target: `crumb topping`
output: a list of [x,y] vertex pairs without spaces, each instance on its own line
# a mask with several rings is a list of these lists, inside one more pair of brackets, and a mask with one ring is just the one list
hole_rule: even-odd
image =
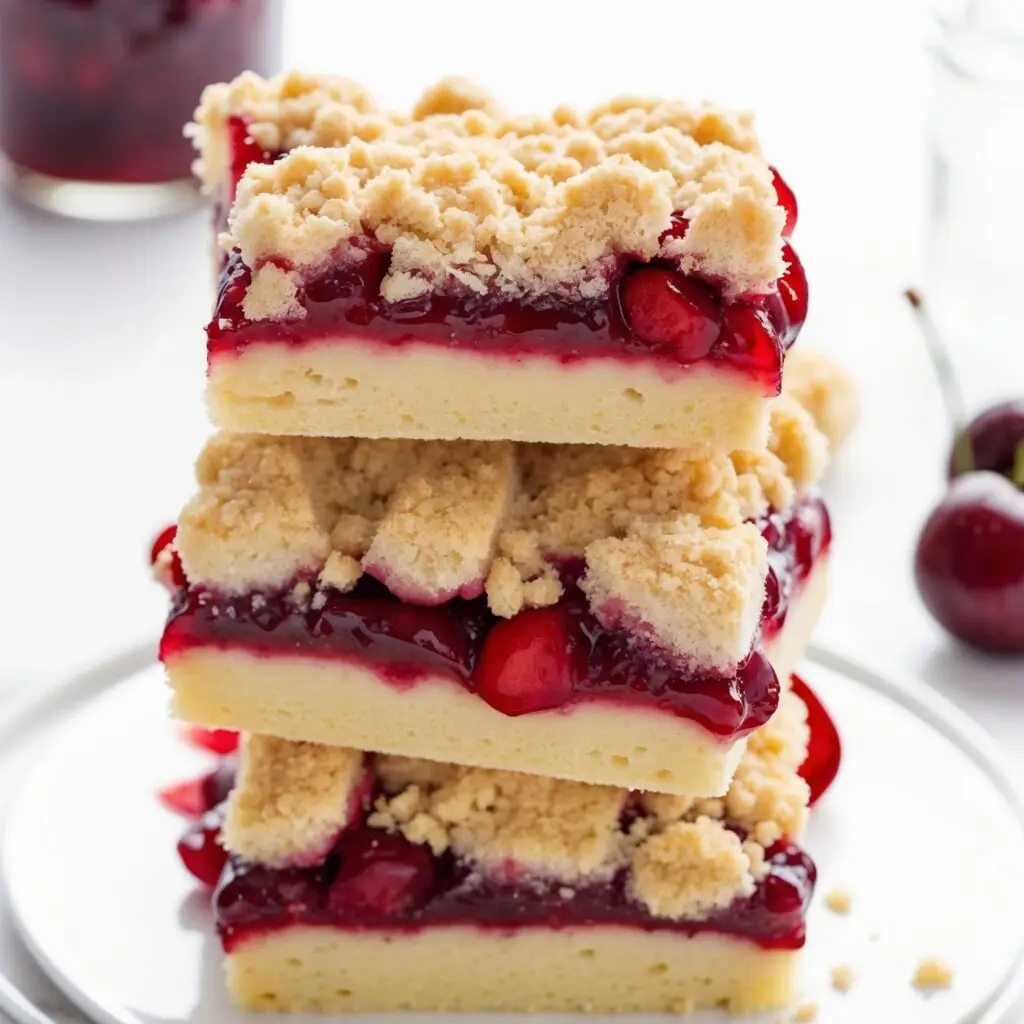
[[[394,594],[433,602],[457,594],[470,598],[480,592],[493,557],[497,536],[514,492],[516,469],[514,446],[510,443],[454,442],[449,445],[435,445],[425,450],[416,469],[396,486],[365,555],[366,570],[389,585]],[[422,523],[431,522],[434,544],[421,545]]]
[[846,440],[858,420],[860,411],[856,386],[852,378],[842,367],[821,351],[799,345],[787,353],[783,383],[783,395],[791,397],[806,409],[833,452]]
[[352,802],[366,776],[363,754],[359,751],[261,736],[243,737],[237,781],[228,800],[221,840],[228,849],[254,861],[276,867],[295,866],[316,863],[323,858],[352,815]]
[[[380,287],[385,301],[396,302],[455,286],[482,293],[491,284],[513,295],[553,293],[590,299],[608,291],[611,262],[618,254],[646,260],[662,257],[686,272],[699,271],[724,282],[726,295],[767,291],[783,270],[781,251],[785,215],[776,198],[770,170],[760,158],[717,142],[702,145],[679,129],[667,126],[602,138],[593,129],[551,124],[543,135],[498,134],[505,126],[476,111],[418,122],[413,132],[398,130],[371,141],[354,138],[341,148],[298,147],[271,165],[250,165],[241,181],[229,220],[230,242],[254,270],[271,257],[307,270],[344,257],[344,245],[368,235],[391,248],[390,268]],[[254,314],[260,319],[289,317],[289,308],[261,304]],[[685,236],[666,236],[674,212],[686,217]]]
[[738,897],[748,896],[753,892],[755,880],[750,869],[750,860],[739,837],[708,817],[701,817],[692,822],[677,821],[643,842],[635,852],[632,863],[632,892],[657,916],[670,918],[699,917],[727,906]]
[[266,80],[247,70],[229,83],[210,84],[204,89],[193,121],[184,129],[199,154],[193,169],[208,191],[220,185],[229,173],[229,148],[228,125],[231,118],[240,118],[247,123],[250,137],[267,151],[275,153],[301,145],[342,145],[352,137],[373,138],[385,131],[398,116],[378,111],[370,93],[353,81],[339,76],[313,75],[293,71]]
[[569,882],[611,873],[623,860],[623,837],[617,827],[627,795],[625,790],[508,772],[461,767],[435,788],[414,783],[394,794],[382,796],[368,822],[374,826],[399,830],[413,842],[428,843],[436,854],[448,849],[499,872],[508,863]]
[[783,691],[777,713],[763,726],[750,735],[746,750],[724,799],[724,814],[729,820],[746,828],[751,836],[763,846],[769,846],[784,835],[798,835],[803,831],[808,811],[809,787],[796,772],[806,754],[809,737],[806,707],[795,693]]
[[924,991],[947,989],[952,986],[954,972],[945,962],[935,957],[929,957],[921,960],[916,967],[912,982],[915,988]]
[[484,590],[493,613],[508,618],[525,607],[544,607],[559,600],[562,586],[550,560],[554,555],[592,559],[594,593],[612,593],[611,576],[616,569],[635,578],[631,596],[644,604],[643,620],[666,631],[688,596],[697,605],[714,592],[722,599],[710,605],[726,638],[748,633],[737,597],[746,591],[749,608],[758,607],[753,579],[764,567],[745,521],[792,504],[798,485],[812,482],[824,467],[823,440],[809,419],[790,403],[773,403],[771,442],[766,452],[705,456],[675,450],[530,444],[275,437],[219,434],[209,441],[197,463],[199,490],[180,516],[176,545],[189,581],[232,594],[285,586],[301,573],[345,592],[368,570],[406,599],[426,603]]
[[[506,880],[534,879],[569,887],[627,872],[629,892],[655,916],[700,918],[750,892],[766,871],[765,845],[756,834],[778,836],[803,823],[800,815],[773,822],[756,817],[785,805],[779,800],[757,800],[741,823],[729,813],[731,791],[724,800],[698,800],[654,794],[637,794],[611,787],[378,754],[372,761],[378,794],[367,821],[368,826],[399,832],[411,842],[428,845],[436,855],[448,851],[473,862],[481,872]],[[254,736],[244,744],[242,766],[230,806],[224,837],[226,847],[263,863],[294,863],[296,851],[311,849],[322,835],[335,835],[345,821],[338,809],[357,784],[361,758],[352,751]],[[806,756],[806,733],[785,725],[744,755],[748,788],[758,781],[780,790],[788,774],[794,794],[808,795],[792,768]],[[787,719],[802,722],[804,713],[798,698],[787,693]],[[744,840],[729,827],[737,824],[749,832]]]
[[[268,153],[290,153],[270,165],[251,165],[242,181],[231,221],[231,240],[254,271],[271,255],[305,268],[346,256],[342,242],[368,234],[393,248],[391,269],[380,292],[390,302],[453,285],[481,291],[494,278],[503,289],[524,293],[558,291],[594,297],[608,288],[604,265],[615,254],[671,260],[686,272],[698,270],[725,281],[730,294],[765,291],[783,270],[781,233],[785,217],[776,199],[770,170],[761,158],[750,115],[710,105],[631,97],[611,101],[583,114],[561,106],[548,115],[506,115],[477,85],[450,77],[429,88],[408,114],[379,109],[367,92],[347,79],[293,73],[266,80],[247,72],[232,82],[207,86],[188,132],[199,153],[195,169],[209,191],[224,183],[229,169],[229,122],[236,117],[246,122],[248,135]],[[260,281],[252,282],[259,295],[245,306],[253,320],[297,315],[286,289],[277,287],[277,305]],[[675,211],[688,220],[686,236],[661,241]]]
[[[728,529],[704,528],[696,516],[688,515],[669,522],[636,522],[625,538],[611,537],[593,542],[585,548],[587,569],[580,585],[597,617],[607,629],[626,628],[666,651],[728,673],[749,653],[763,607],[768,545],[754,524],[741,524]],[[685,649],[678,648],[680,638],[685,638]]]

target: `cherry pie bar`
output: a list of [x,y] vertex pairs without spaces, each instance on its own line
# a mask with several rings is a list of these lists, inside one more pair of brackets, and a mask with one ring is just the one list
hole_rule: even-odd
[[195,871],[194,851],[213,827],[230,856],[209,846],[218,884],[213,900],[231,996],[243,1009],[284,1011],[504,1010],[675,1011],[722,1004],[737,1012],[775,1007],[791,1000],[815,869],[796,841],[806,817],[809,789],[797,772],[807,749],[806,711],[794,692],[786,692],[773,720],[753,733],[728,792],[719,800],[663,795],[358,751],[254,735],[243,740],[237,781],[225,805],[194,827],[182,845],[186,863]]
[[221,758],[211,775],[163,791],[163,802],[194,820],[177,848],[187,869],[210,887],[231,997],[241,1009],[278,1012],[509,1011],[677,1012],[715,1005],[742,1012],[781,1007],[792,999],[816,868],[797,843],[809,808],[839,769],[839,737],[819,701],[793,673],[824,602],[832,528],[816,485],[857,414],[850,381],[824,357],[792,348],[807,314],[807,280],[790,240],[798,217],[794,194],[763,156],[749,116],[705,104],[626,98],[580,113],[563,106],[544,116],[509,114],[470,82],[444,78],[407,111],[387,110],[350,80],[293,73],[266,80],[251,74],[206,89],[189,133],[217,227],[217,298],[207,330],[207,400],[217,430],[197,461],[198,492],[153,547],[154,570],[173,596],[160,650],[178,717]]
[[190,721],[337,745],[687,795],[714,796],[724,793],[746,736],[775,712],[779,686],[801,656],[824,598],[830,523],[821,500],[797,487],[813,483],[823,467],[825,442],[801,407],[783,398],[772,409],[774,451],[692,460],[675,451],[476,442],[361,441],[224,435],[214,438],[198,462],[200,492],[182,514],[175,543],[184,570],[161,647],[180,718]]
[[760,449],[766,437],[768,401],[781,387],[783,357],[806,316],[807,281],[788,239],[797,215],[792,192],[761,157],[748,119],[728,112],[661,101],[615,101],[582,116],[562,107],[549,118],[509,118],[467,88],[440,87],[407,117],[381,112],[352,84],[299,80],[292,95],[284,82],[249,79],[208,90],[194,130],[208,187],[234,199],[224,243],[230,252],[208,337],[208,399],[215,423],[224,429],[274,434],[585,443],[719,450]]

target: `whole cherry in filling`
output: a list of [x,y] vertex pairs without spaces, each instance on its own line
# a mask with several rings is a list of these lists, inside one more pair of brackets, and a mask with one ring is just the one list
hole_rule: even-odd
[[412,844],[399,834],[364,828],[345,833],[339,841],[336,852],[340,855],[340,864],[336,875],[327,892],[327,909],[333,912],[375,916],[398,915],[416,909],[426,901],[434,885],[435,860],[428,846]]
[[582,653],[571,631],[568,617],[557,607],[521,612],[511,619],[499,621],[488,635],[473,677],[476,692],[493,707],[504,714],[512,716],[560,707],[571,699],[580,670]]
[[706,356],[720,336],[722,329],[722,310],[714,292],[700,281],[685,277],[661,266],[645,266],[628,273],[621,284],[620,299],[625,319],[635,334],[649,344],[670,346],[683,363],[694,362]]

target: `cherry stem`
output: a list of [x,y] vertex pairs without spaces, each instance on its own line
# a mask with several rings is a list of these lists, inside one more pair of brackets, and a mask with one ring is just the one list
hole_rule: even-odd
[[920,293],[913,289],[907,289],[904,294],[914,313],[919,328],[924,338],[941,393],[944,406],[955,437],[953,459],[955,475],[972,471],[975,463],[971,440],[966,428],[965,405],[947,345],[926,307]]
[[1024,490],[1024,440],[1016,446],[1014,457],[1014,461],[1010,476],[1011,482],[1019,489]]

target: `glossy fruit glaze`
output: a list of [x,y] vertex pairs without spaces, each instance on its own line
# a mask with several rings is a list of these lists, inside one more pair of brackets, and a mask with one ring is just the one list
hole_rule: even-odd
[[216,921],[226,952],[267,931],[295,925],[317,925],[353,931],[385,930],[412,933],[431,927],[460,926],[500,930],[531,928],[557,929],[607,925],[685,934],[720,933],[742,936],[766,948],[795,949],[804,945],[805,919],[817,872],[809,856],[792,842],[780,841],[767,851],[769,873],[759,881],[753,894],[701,921],[657,919],[629,894],[628,870],[621,871],[610,880],[567,888],[505,870],[497,877],[482,876],[472,865],[448,854],[436,858],[426,846],[413,845],[400,836],[361,826],[344,833],[326,862],[313,869],[275,870],[231,859],[213,896]]
[[417,343],[504,356],[544,355],[566,365],[593,358],[613,358],[629,363],[656,363],[666,374],[697,362],[710,362],[740,371],[757,381],[767,394],[778,393],[784,344],[763,298],[725,302],[711,285],[658,264],[638,264],[621,257],[604,269],[612,284],[603,296],[587,300],[550,294],[513,302],[495,289],[480,294],[467,290],[432,292],[398,303],[385,302],[379,291],[390,264],[390,250],[365,237],[358,242],[365,258],[331,266],[306,278],[296,297],[305,315],[281,320],[249,321],[242,310],[252,272],[236,256],[225,266],[215,315],[206,329],[210,359],[236,354],[252,342],[296,346],[351,337],[391,348]]
[[[596,621],[576,583],[582,567],[579,561],[560,565],[566,592],[556,606],[524,612],[510,620],[496,620],[483,598],[470,601],[457,598],[437,607],[403,604],[376,581],[365,576],[350,594],[328,591],[322,608],[296,606],[290,592],[261,594],[254,610],[253,594],[228,598],[200,588],[179,589],[161,644],[161,658],[168,664],[195,647],[211,646],[271,657],[278,655],[329,658],[372,666],[381,679],[402,690],[438,674],[459,683],[505,714],[515,715],[597,701],[644,706],[694,720],[724,739],[742,735],[766,721],[777,707],[778,682],[758,648],[731,676],[684,664],[639,642],[632,632],[605,629]],[[827,513],[821,499],[807,496],[783,515],[771,514],[760,524],[769,546],[770,570],[762,622],[766,635],[777,633],[804,578],[831,540]]]
[[0,7],[0,146],[18,166],[58,178],[111,183],[152,183],[189,178],[193,149],[182,133],[207,83],[230,79],[248,68],[266,74],[276,69],[279,40],[279,0],[74,0],[1,0]]

